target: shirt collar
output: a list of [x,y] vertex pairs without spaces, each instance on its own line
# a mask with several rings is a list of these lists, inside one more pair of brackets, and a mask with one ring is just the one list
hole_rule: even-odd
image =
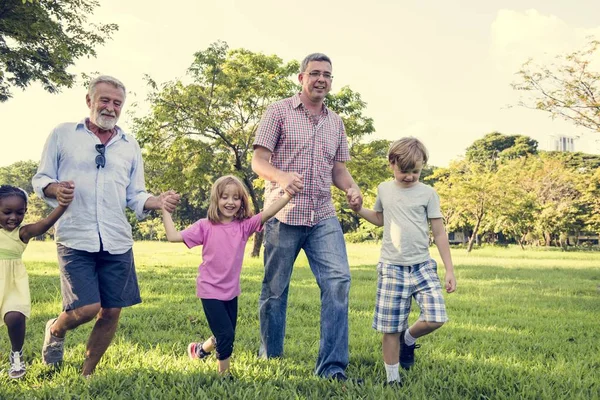
[[[296,95],[292,97],[292,105],[294,109],[299,108],[300,106],[304,107],[304,106],[300,98],[300,93],[297,93]],[[324,102],[322,108],[322,114],[323,112],[326,116],[327,115],[329,111]]]
[[[77,123],[77,128],[81,127],[83,128],[87,131],[91,133],[95,133],[92,129],[95,127],[99,129],[96,125],[91,122],[88,117],[86,117],[79,121],[78,125]],[[114,129],[115,133],[115,137],[118,137],[123,139],[127,141],[127,137],[122,129],[117,125],[116,124]],[[88,125],[89,123],[89,127],[88,129]]]

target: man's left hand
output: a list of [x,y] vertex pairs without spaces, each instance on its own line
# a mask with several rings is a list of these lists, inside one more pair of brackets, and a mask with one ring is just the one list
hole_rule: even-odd
[[362,207],[363,199],[362,194],[359,189],[355,187],[350,187],[346,192],[347,200],[352,210],[358,210]]

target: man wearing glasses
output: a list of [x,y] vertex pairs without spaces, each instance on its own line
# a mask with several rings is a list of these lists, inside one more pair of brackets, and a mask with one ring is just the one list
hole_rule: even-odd
[[345,192],[351,205],[362,205],[361,192],[346,168],[345,162],[350,159],[345,129],[341,118],[325,106],[324,99],[332,87],[332,62],[325,54],[315,53],[308,56],[303,60],[298,78],[302,88],[299,94],[270,105],[260,123],[254,143],[253,170],[265,180],[265,208],[273,203],[286,191],[295,196],[291,202],[265,225],[265,272],[259,303],[261,343],[259,355],[266,358],[282,356],[285,331],[288,292],[294,261],[303,248],[321,292],[320,345],[315,373],[322,377],[343,381],[347,379],[345,371],[349,361],[348,348],[348,297],[350,285],[350,275],[344,238],[331,197],[331,184]]
[[57,244],[63,304],[63,310],[59,316],[47,321],[42,352],[43,363],[55,366],[61,363],[63,358],[65,336],[68,331],[97,318],[88,341],[82,375],[87,376],[91,374],[112,340],[116,331],[121,309],[141,302],[132,250],[133,242],[131,228],[125,213],[125,207],[129,207],[140,220],[151,210],[160,210],[163,204],[172,212],[180,197],[171,190],[156,197],[146,192],[142,157],[139,145],[133,137],[125,133],[116,125],[126,97],[125,87],[118,79],[108,76],[99,76],[90,83],[86,100],[91,115],[78,123],[65,123],[58,126],[51,132],[45,145],[37,173],[32,181],[36,194],[53,206],[63,199],[74,199],[69,209],[57,223],[55,236]]

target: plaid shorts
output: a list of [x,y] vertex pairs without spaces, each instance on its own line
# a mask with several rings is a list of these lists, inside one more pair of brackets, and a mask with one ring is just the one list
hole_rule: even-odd
[[407,329],[412,297],[414,297],[420,308],[419,320],[431,322],[438,322],[442,323],[448,320],[440,281],[437,272],[437,263],[431,259],[425,262],[409,266],[390,265],[381,262],[377,265],[378,279],[375,313],[372,327],[376,330],[383,333],[398,333]]

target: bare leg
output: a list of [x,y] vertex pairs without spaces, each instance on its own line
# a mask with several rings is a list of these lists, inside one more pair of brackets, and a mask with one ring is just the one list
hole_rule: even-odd
[[432,332],[441,327],[444,323],[423,321],[417,320],[409,329],[410,335],[414,337],[414,338],[418,338],[428,334]]
[[399,360],[400,344],[399,338],[401,333],[384,333],[382,338],[383,358],[385,363],[389,365],[393,365],[398,364]]
[[215,338],[216,337],[212,336],[206,340],[202,345],[202,349],[207,353],[208,353],[212,352],[215,348]]
[[5,313],[4,320],[8,330],[8,334],[10,339],[12,351],[21,351],[23,347],[25,337],[26,327],[26,317],[22,313],[15,311]]
[[79,308],[61,313],[50,329],[52,336],[59,338],[64,338],[67,331],[72,330],[83,324],[93,320],[101,309],[100,303],[94,303],[94,304],[83,306]]
[[98,363],[110,344],[115,334],[120,316],[121,308],[102,308],[99,313],[95,324],[87,343],[86,356],[82,370],[82,375],[87,376],[93,373]]
[[230,358],[228,358],[224,360],[218,360],[218,371],[220,375],[224,375],[228,373],[230,368]]

